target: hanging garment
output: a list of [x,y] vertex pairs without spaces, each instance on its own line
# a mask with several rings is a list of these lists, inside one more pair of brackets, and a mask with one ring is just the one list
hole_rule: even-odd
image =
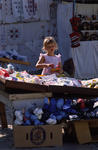
[[2,49],[6,47],[7,43],[7,30],[5,29],[7,29],[6,25],[0,25],[0,49]]
[[12,11],[12,5],[10,4],[12,4],[10,0],[3,0],[2,3],[2,11],[3,23],[12,23],[13,22]]
[[98,41],[87,41],[85,42],[81,42],[81,46],[74,48],[74,50],[72,50],[73,54],[73,58],[75,66],[75,78],[82,79],[89,79],[93,78],[98,77]]
[[24,18],[25,20],[32,19],[38,19],[39,18],[38,15],[38,5],[37,7],[38,3],[38,0],[24,0],[22,1],[23,3],[23,10]]
[[38,4],[38,11],[40,19],[41,20],[50,20],[50,4],[54,1],[50,0],[37,0],[39,1]]
[[74,47],[72,48],[80,46],[80,42],[79,44],[80,38],[80,34],[78,32],[74,32],[70,34],[71,42],[71,47]]
[[78,17],[74,17],[70,19],[70,22],[72,26],[73,31],[78,31],[78,29],[80,22],[80,18]]
[[12,0],[12,11],[14,18],[15,16],[16,21],[20,21],[22,16],[22,5],[21,0]]
[[3,21],[2,15],[3,11],[2,13],[2,6],[3,8],[2,4],[2,0],[0,0],[0,23],[4,22]]
[[72,28],[71,25],[69,21],[70,18],[72,18],[72,3],[67,3],[69,4],[58,4],[57,13],[57,23],[58,39],[58,43],[60,48],[60,52],[62,56],[62,62],[63,62],[72,56],[72,51],[70,41],[71,43],[69,34],[73,33],[72,32]]

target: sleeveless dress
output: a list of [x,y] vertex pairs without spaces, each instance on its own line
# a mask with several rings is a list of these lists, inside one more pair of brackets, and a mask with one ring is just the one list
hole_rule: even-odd
[[[43,56],[44,56],[45,60],[45,63],[50,64],[54,64],[54,68],[56,68],[59,63],[60,61],[61,63],[61,55],[60,54],[53,56],[49,56],[46,54],[42,54],[41,52],[40,57]],[[49,68],[43,68],[42,75],[47,75],[51,74],[51,67],[47,67]]]

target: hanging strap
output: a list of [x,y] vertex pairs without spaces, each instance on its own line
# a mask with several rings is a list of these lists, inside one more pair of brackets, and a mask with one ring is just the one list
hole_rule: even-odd
[[76,0],[73,0],[73,18],[75,15],[75,6]]

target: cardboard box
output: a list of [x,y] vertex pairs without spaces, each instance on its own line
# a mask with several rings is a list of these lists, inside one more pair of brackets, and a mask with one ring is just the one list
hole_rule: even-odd
[[90,119],[92,120],[87,120],[73,121],[72,122],[74,125],[76,136],[79,143],[79,144],[83,144],[91,142],[98,142],[98,119]]
[[55,146],[62,146],[63,140],[62,129],[62,125],[60,124],[58,125],[49,125],[33,126],[14,126],[14,143],[15,147],[34,147]]

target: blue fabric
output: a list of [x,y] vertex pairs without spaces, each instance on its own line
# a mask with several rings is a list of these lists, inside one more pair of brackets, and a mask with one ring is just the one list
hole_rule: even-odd
[[25,126],[28,125],[26,126],[30,125],[31,125],[31,124],[30,120],[26,120],[24,124]]
[[51,114],[50,117],[52,119],[56,119],[56,116],[53,114]]
[[61,98],[59,99],[58,99],[56,104],[57,108],[58,109],[62,109],[64,104],[64,100],[65,99]]
[[34,125],[40,125],[40,121],[37,119],[35,120],[34,121]]
[[49,111],[51,113],[57,112],[56,111],[56,102],[55,98],[51,98],[50,100]]
[[26,111],[24,115],[25,117],[25,118],[29,119],[31,115],[30,112]]
[[45,97],[44,100],[44,104],[49,104],[49,101],[47,97]]
[[36,116],[32,114],[30,117],[31,121],[33,121],[37,119],[37,116]]
[[67,101],[66,99],[64,106],[63,105],[63,110],[69,110],[67,109],[71,108],[71,106],[72,100],[68,99]]
[[50,113],[48,112],[46,112],[42,114],[42,116],[41,120],[44,121],[48,119],[50,115]]

